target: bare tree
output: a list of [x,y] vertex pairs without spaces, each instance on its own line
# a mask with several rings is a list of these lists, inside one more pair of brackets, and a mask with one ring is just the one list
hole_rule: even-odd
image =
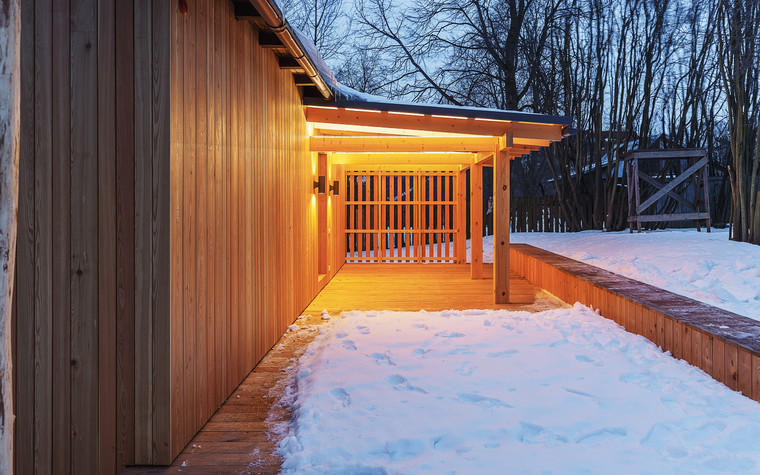
[[350,20],[344,12],[343,0],[286,0],[281,3],[283,8],[287,13],[287,17],[292,20],[293,25],[303,33],[315,44],[323,58],[328,61],[341,56],[346,45],[346,36],[342,32],[346,27],[346,23]]
[[760,139],[753,134],[753,128],[760,132],[758,125],[758,93],[760,78],[758,43],[760,39],[760,2],[756,0],[721,0],[717,12],[722,33],[717,41],[721,76],[727,101],[729,134],[732,160],[729,170],[733,202],[731,239],[760,244],[760,190],[758,184],[760,160],[758,143]]
[[[544,8],[539,2],[528,0],[509,0],[504,2],[488,0],[420,0],[404,9],[396,8],[390,0],[359,0],[358,20],[367,34],[375,40],[373,47],[394,58],[390,73],[394,81],[402,83],[404,88],[394,93],[407,94],[413,98],[507,109],[519,109],[525,107],[524,99],[529,91],[536,69],[526,56],[541,53],[561,1],[557,0]],[[549,19],[538,23],[539,33],[529,52],[525,45],[526,20],[545,15]]]
[[20,126],[20,5],[19,0],[0,0],[0,268],[0,473],[13,473],[13,424],[11,338],[11,318],[17,225],[18,181],[18,170]]

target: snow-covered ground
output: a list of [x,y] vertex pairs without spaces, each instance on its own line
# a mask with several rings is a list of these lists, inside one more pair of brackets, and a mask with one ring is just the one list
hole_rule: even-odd
[[[640,233],[591,231],[576,233],[516,233],[511,235],[511,242],[529,244],[686,296],[760,321],[760,246],[728,240],[728,231],[713,229],[710,234],[691,229],[644,232]],[[484,238],[484,262],[492,262],[492,236]]]
[[655,345],[578,304],[573,308],[537,313],[475,310],[432,313],[354,312],[332,319],[291,371],[298,388],[288,396],[296,415],[280,446],[286,473],[579,473],[757,473],[760,469],[760,405],[714,381],[700,370],[661,352]]

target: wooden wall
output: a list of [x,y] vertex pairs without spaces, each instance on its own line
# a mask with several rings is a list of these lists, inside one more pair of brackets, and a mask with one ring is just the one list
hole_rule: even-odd
[[151,459],[155,448],[135,446],[137,430],[152,429],[151,418],[163,409],[151,397],[152,360],[163,355],[153,353],[153,326],[161,324],[151,316],[168,313],[168,273],[161,270],[168,255],[168,190],[159,185],[168,180],[169,4],[144,0],[31,0],[22,2],[22,136],[20,170],[19,234],[14,319],[14,361],[16,429],[15,455],[16,473],[112,473],[138,456]]
[[[22,128],[17,276],[13,323],[17,473],[116,473],[123,465],[169,463],[319,290],[317,271],[316,207],[311,185],[316,158],[307,152],[307,128],[292,74],[280,70],[274,54],[259,47],[253,26],[235,20],[229,0],[190,0],[188,15],[178,14],[176,2],[141,0],[31,0],[22,2]],[[342,254],[332,252],[330,277],[342,264]],[[333,250],[342,241],[332,232]]]
[[[231,1],[189,0],[189,14],[172,16],[172,85],[171,204],[172,360],[171,365],[172,435],[171,454],[177,454],[278,339],[319,290],[317,204],[312,182],[317,173],[317,155],[308,151],[308,132],[300,96],[290,72],[279,69],[277,57],[259,46],[257,31],[247,22],[235,20]],[[329,276],[341,266],[340,256],[333,255]],[[331,208],[341,197],[329,199]]]

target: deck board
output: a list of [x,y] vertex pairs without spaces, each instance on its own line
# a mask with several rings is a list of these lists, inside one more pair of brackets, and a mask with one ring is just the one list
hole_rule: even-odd
[[419,265],[399,264],[345,264],[341,270],[306,309],[304,313],[317,313],[324,309],[332,313],[354,310],[439,311],[453,309],[498,309],[539,311],[561,305],[561,301],[548,299],[548,295],[537,297],[542,291],[514,272],[510,274],[510,304],[495,304],[493,294],[493,265],[483,264],[484,279],[471,280],[469,266],[464,264],[423,264]]
[[325,323],[319,315],[324,308],[334,315],[344,311],[357,310],[438,311],[452,309],[504,309],[536,312],[567,305],[563,301],[536,287],[513,272],[510,277],[511,297],[515,303],[497,305],[493,303],[492,265],[484,265],[484,280],[470,280],[469,266],[461,264],[346,264],[316,297],[304,311],[304,319],[298,322],[303,330],[285,334],[230,396],[174,461],[171,467],[129,467],[124,473],[134,474],[191,473],[241,473],[266,474],[279,472],[282,460],[276,453],[277,444],[270,434],[272,427],[291,419],[290,409],[276,404],[285,389],[287,369],[305,350],[318,333],[317,327]]

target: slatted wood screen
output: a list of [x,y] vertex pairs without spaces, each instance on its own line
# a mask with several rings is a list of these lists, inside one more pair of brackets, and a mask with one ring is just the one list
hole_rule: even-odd
[[452,170],[429,171],[425,170],[355,170],[346,170],[346,228],[347,262],[397,263],[458,262],[454,244],[460,227],[464,228],[464,223],[457,223],[457,201],[458,171]]

